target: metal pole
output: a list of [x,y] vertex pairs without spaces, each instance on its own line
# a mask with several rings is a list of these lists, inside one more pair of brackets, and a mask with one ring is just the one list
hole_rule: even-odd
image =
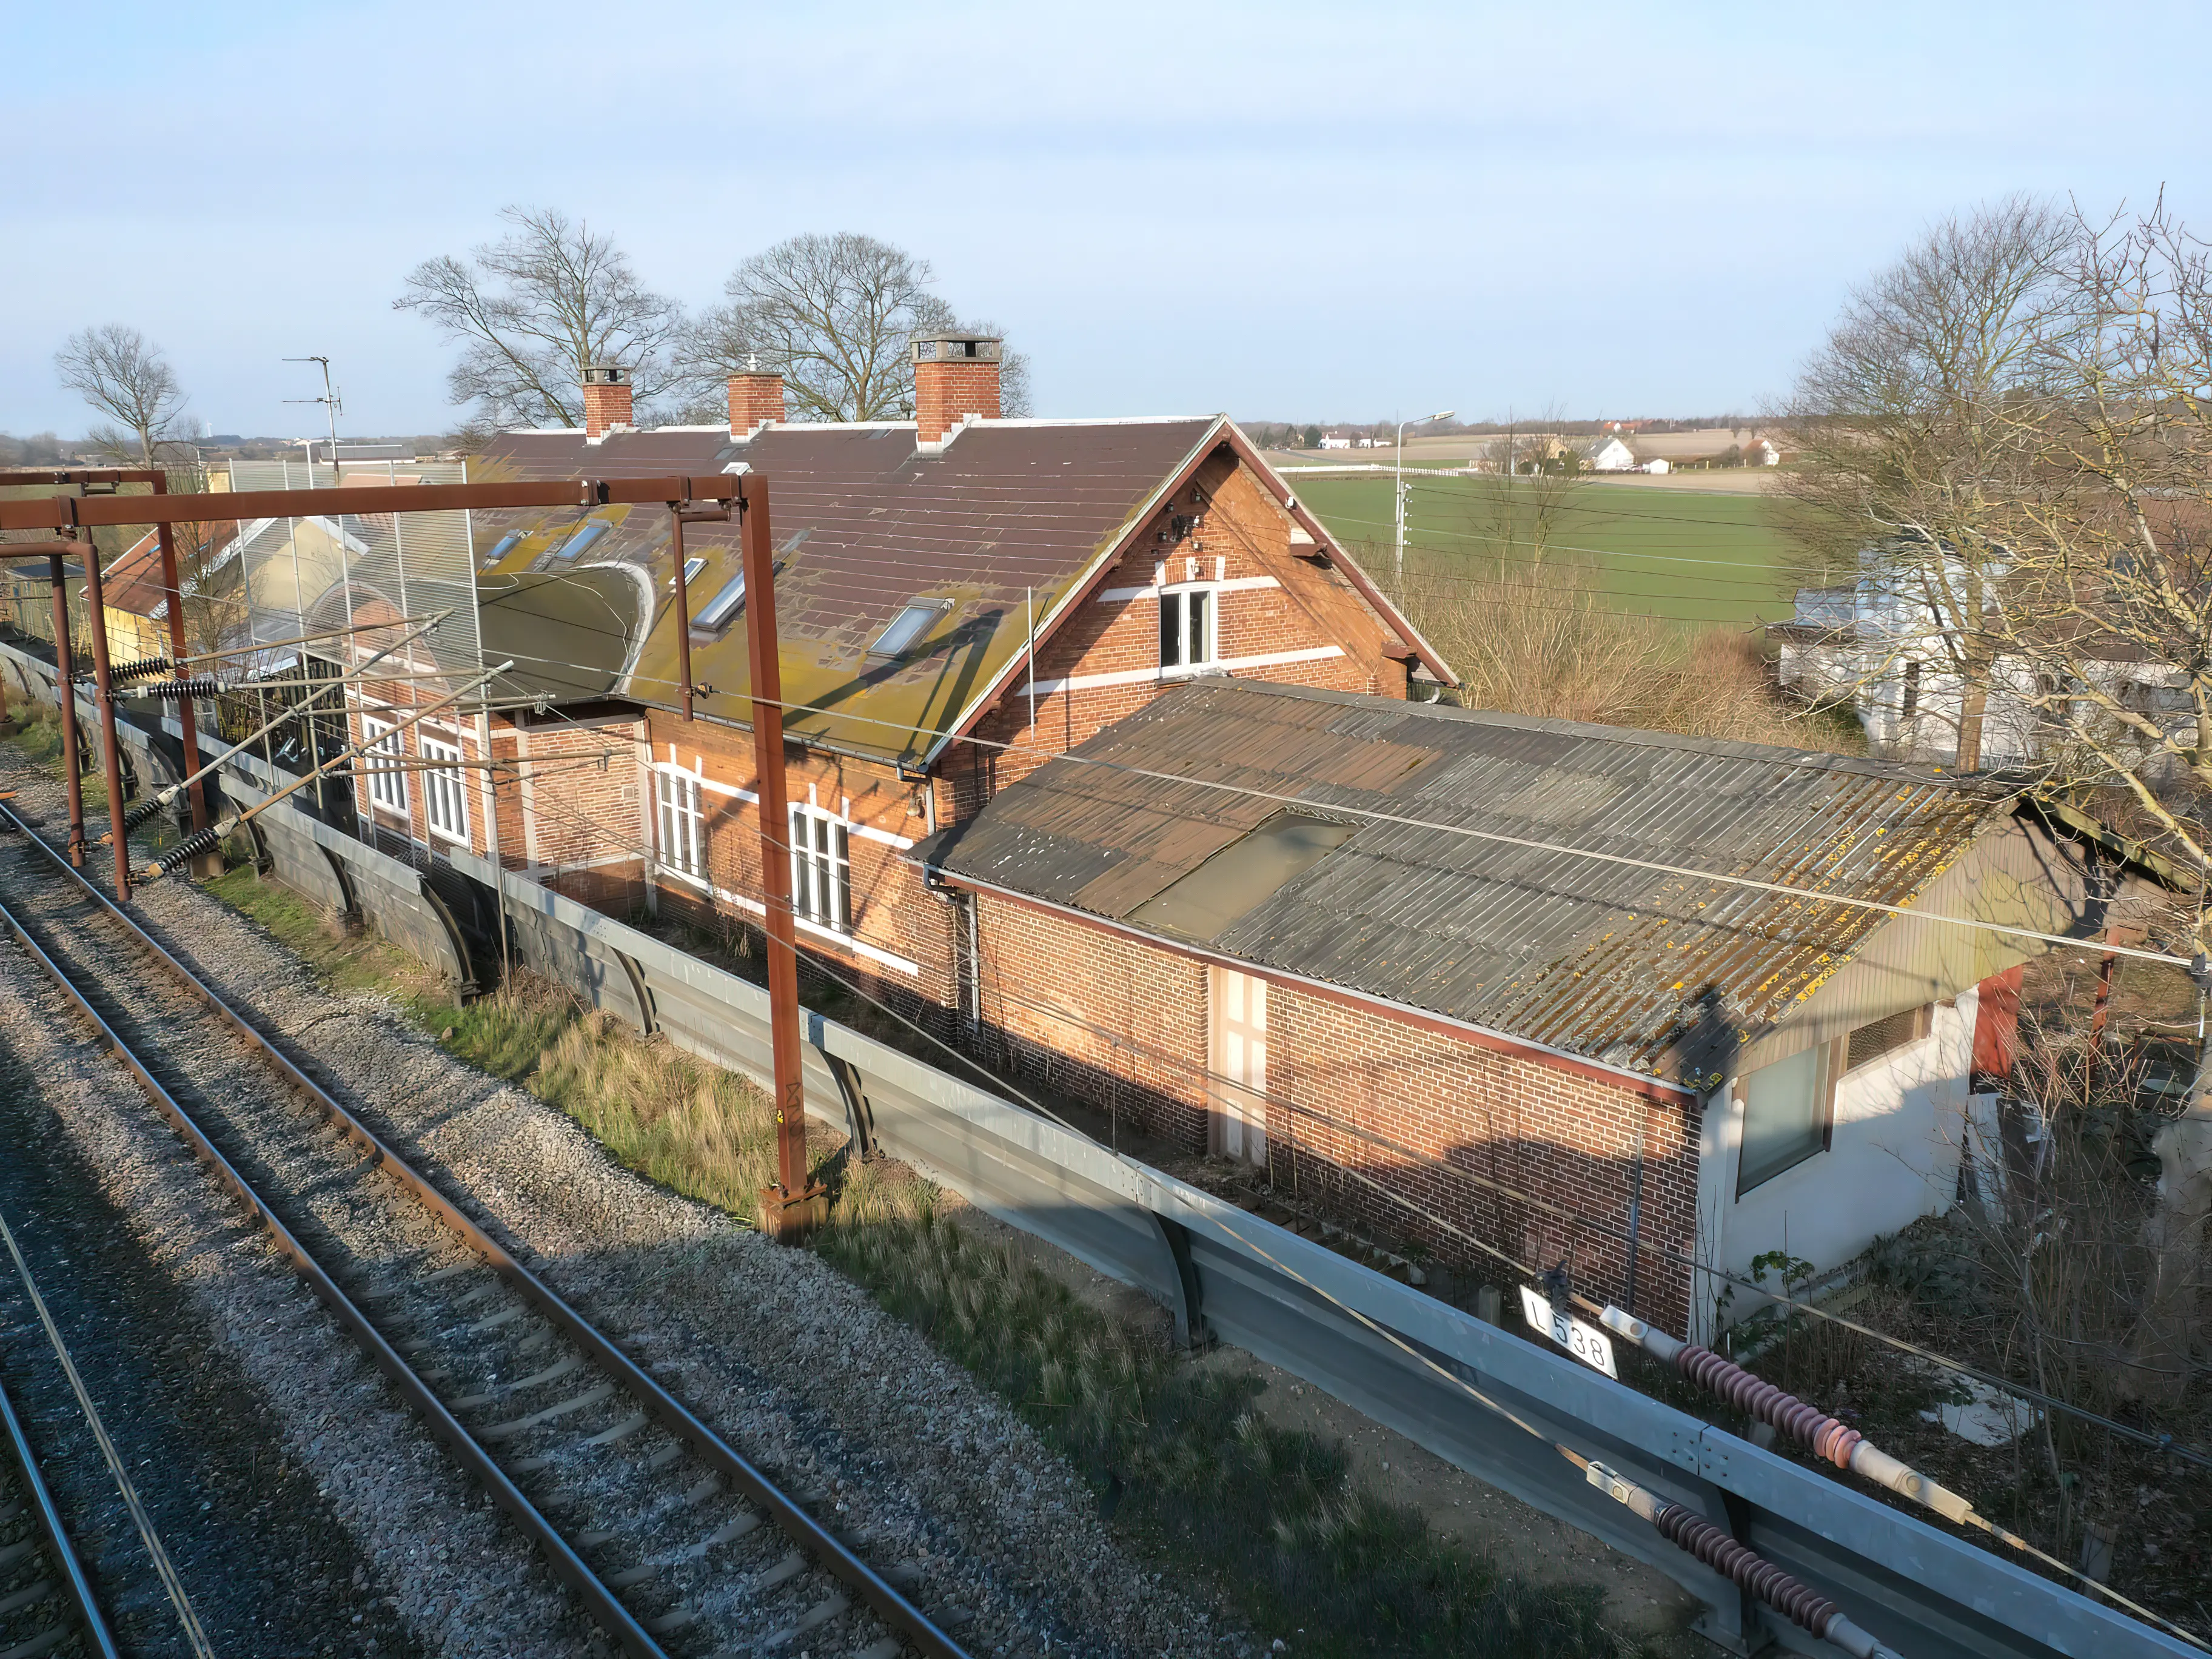
[[65,572],[62,557],[58,552],[50,557],[56,672],[62,730],[68,817],[68,857],[73,868],[83,868],[85,841],[74,682],[74,662],[70,642]]
[[781,681],[773,590],[773,552],[767,483],[750,473],[741,479],[742,555],[745,584],[744,607],[756,759],[765,915],[779,1182],[761,1194],[762,1230],[787,1242],[827,1216],[822,1188],[808,1184],[787,800],[784,760]]
[[130,902],[131,877],[119,752],[104,609],[104,596],[97,547],[88,535],[85,541],[88,624],[92,647],[96,700],[101,734],[103,775],[107,793],[115,864],[115,896],[118,904]]
[[[179,676],[184,675],[188,641],[184,619],[181,588],[172,526],[165,520],[156,525],[163,584],[167,597],[171,654]],[[179,712],[186,773],[194,772],[200,763],[197,726],[196,699],[179,699]],[[204,785],[196,778],[187,788],[191,831],[207,829],[209,821]],[[166,470],[157,470],[152,488],[155,495],[167,494]]]
[[[1402,578],[1406,520],[1406,507],[1402,466],[1403,434],[1407,422],[1398,422],[1395,448],[1395,530],[1394,569]],[[1405,603],[1401,595],[1398,603]]]
[[[683,719],[688,722],[694,720],[694,697],[690,635],[690,618],[682,502],[670,502],[674,572],[675,619]],[[752,615],[750,564],[747,562],[748,615]]]

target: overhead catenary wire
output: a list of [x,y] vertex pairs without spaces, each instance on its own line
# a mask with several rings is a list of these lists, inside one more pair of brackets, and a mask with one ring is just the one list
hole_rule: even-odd
[[[1374,822],[1464,837],[1525,850],[1574,858],[1794,898],[1809,903],[1831,904],[2026,939],[2053,945],[2124,956],[2188,969],[2192,959],[2168,952],[2075,938],[1968,917],[1951,916],[1885,902],[1687,866],[1421,818],[1328,799],[1322,800],[1038,746],[963,734],[951,739],[1004,752],[1097,768],[1164,783],[1199,787],[1310,811],[1318,808]],[[774,705],[782,709],[912,732],[909,726],[841,711],[827,711],[783,701]]]
[[15,1237],[4,1218],[0,1217],[0,1233],[23,1286],[137,1530],[193,1653],[200,1659],[214,1659],[214,1652],[181,1578],[173,1565],[135,1484],[109,1436],[62,1334],[40,1291]]
[[[1668,1245],[1643,1237],[1637,1247],[1691,1271],[1848,1329],[1905,1353],[2186,1461],[2212,1468],[2212,1457],[2169,1437],[2154,1434],[2021,1384],[1739,1275]],[[813,954],[806,958],[810,966],[991,1085],[1011,1094],[1025,1106],[1095,1144],[1096,1139],[985,1063],[969,1055]],[[1626,1241],[1627,1230],[1519,1189],[1462,1166],[1436,1161],[1389,1139],[1325,1117],[1312,1109],[1261,1091],[1267,1100],[1351,1133],[1395,1153],[1435,1165],[1569,1223]],[[1534,1273],[1534,1268],[1377,1182],[1391,1200],[1517,1270]],[[660,861],[651,846],[631,842],[574,807],[556,800],[548,803],[556,813],[585,825],[638,858],[648,869]],[[1195,1077],[1203,1087],[1219,1080],[1206,1071],[1159,1050],[1149,1057]],[[789,842],[777,831],[769,837],[785,857],[790,856]],[[1065,1012],[1032,1004],[1040,1011],[1066,1018]],[[708,897],[711,905],[715,891],[709,878]],[[749,903],[765,905],[759,897],[749,896]],[[1346,1165],[1330,1166],[1356,1176]]]
[[[1899,1659],[1896,1656],[1808,1587],[1735,1541],[1690,1519],[1687,1525],[1670,1525],[1671,1519],[1688,1513],[1616,1475],[1607,1489],[1684,1551],[1733,1576],[1747,1591],[1800,1625],[1861,1659]],[[1216,1217],[1216,1224],[1250,1252],[1443,1382],[1446,1385],[1544,1444],[1597,1485],[1601,1468],[1370,1316],[1316,1283],[1225,1218]],[[934,1042],[938,1039],[842,975],[827,969],[829,977]],[[986,1072],[997,1086],[1009,1089],[1036,1112],[1087,1140],[1091,1138],[1046,1105]],[[782,856],[792,856],[792,845],[769,829],[764,837]],[[1144,1167],[1109,1147],[1109,1154],[1141,1174]],[[771,946],[785,943],[769,932]],[[787,947],[799,957],[795,941]]]

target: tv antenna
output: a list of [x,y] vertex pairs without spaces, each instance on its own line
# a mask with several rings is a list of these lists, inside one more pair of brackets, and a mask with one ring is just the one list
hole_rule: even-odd
[[[335,477],[338,461],[338,443],[336,422],[337,416],[343,412],[342,396],[332,386],[331,373],[331,360],[327,356],[313,355],[283,359],[288,362],[303,362],[317,363],[320,366],[325,384],[325,394],[319,398],[282,400],[288,404],[321,404],[326,408],[330,426],[331,458]],[[312,447],[310,447],[310,465],[312,469]]]

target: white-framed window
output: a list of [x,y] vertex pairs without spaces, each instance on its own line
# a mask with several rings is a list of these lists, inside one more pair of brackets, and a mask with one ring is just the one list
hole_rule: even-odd
[[365,714],[362,717],[364,751],[362,762],[372,805],[404,816],[409,812],[409,797],[405,772],[398,768],[376,765],[377,757],[401,760],[404,754],[402,734],[395,723]]
[[426,769],[422,775],[426,791],[426,818],[430,832],[465,844],[469,839],[469,819],[461,763],[465,757],[459,745],[434,738],[425,732],[418,735],[418,750],[423,760],[441,763],[439,769]]
[[849,823],[818,807],[794,803],[789,808],[793,906],[797,916],[838,932],[851,931]]
[[1163,668],[1197,666],[1211,663],[1218,659],[1218,594],[1212,584],[1200,584],[1164,589],[1160,596],[1160,662]]
[[665,867],[697,880],[707,879],[707,848],[702,794],[698,777],[672,767],[662,767],[657,770],[657,792],[661,861]]

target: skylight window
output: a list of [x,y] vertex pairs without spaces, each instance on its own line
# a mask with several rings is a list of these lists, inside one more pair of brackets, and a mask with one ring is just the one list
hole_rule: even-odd
[[610,526],[605,522],[594,522],[586,526],[561,547],[557,556],[564,561],[575,558],[603,536]]
[[[685,562],[684,572],[684,580],[687,589],[706,566],[708,561],[702,556],[688,556]],[[672,574],[668,585],[672,588],[675,584],[675,577]]]
[[693,619],[692,626],[707,630],[719,629],[726,624],[744,602],[745,586],[744,573],[740,568]]
[[509,532],[495,544],[485,556],[483,562],[487,566],[495,563],[511,551],[523,538],[523,532],[518,531]]
[[1278,812],[1249,832],[1223,848],[1131,912],[1127,919],[1138,925],[1207,943],[1353,836],[1354,827],[1286,811]]
[[867,655],[877,658],[896,658],[902,655],[921,641],[935,623],[951,608],[948,600],[931,600],[909,603],[868,648]]

